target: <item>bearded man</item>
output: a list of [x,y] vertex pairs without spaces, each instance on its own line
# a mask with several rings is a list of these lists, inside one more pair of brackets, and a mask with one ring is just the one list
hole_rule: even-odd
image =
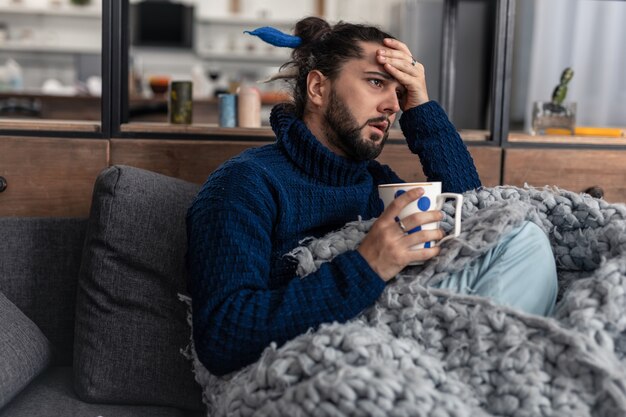
[[[188,212],[188,263],[193,311],[193,327],[196,352],[207,369],[218,376],[234,371],[255,361],[272,341],[278,345],[323,323],[349,321],[375,302],[389,281],[411,262],[428,260],[438,255],[440,248],[411,249],[416,244],[442,239],[443,230],[424,230],[410,234],[403,231],[443,219],[440,211],[421,212],[403,219],[402,229],[396,220],[401,210],[424,193],[419,187],[400,195],[385,211],[376,189],[381,184],[404,182],[388,167],[374,160],[382,150],[396,116],[401,109],[400,125],[410,150],[419,157],[428,181],[442,181],[443,191],[461,193],[480,186],[480,180],[468,150],[440,106],[428,98],[424,69],[413,57],[406,45],[375,27],[345,23],[333,25],[312,16],[297,23],[294,36],[268,36],[276,45],[293,47],[292,60],[285,65],[293,74],[293,103],[276,105],[269,120],[276,135],[276,143],[248,150],[223,164],[208,178]],[[543,232],[532,223],[525,223],[505,238],[478,262],[437,285],[442,288],[482,295],[530,313],[546,315],[553,311],[556,295],[556,270],[549,243]],[[377,219],[357,249],[343,253],[302,279],[296,276],[296,265],[285,255],[307,237],[320,237],[358,218]]]

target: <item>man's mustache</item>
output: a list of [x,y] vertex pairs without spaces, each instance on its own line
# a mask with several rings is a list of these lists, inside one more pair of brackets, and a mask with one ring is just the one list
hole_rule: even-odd
[[370,124],[375,123],[387,122],[387,126],[385,130],[386,133],[390,128],[391,127],[391,123],[388,116],[381,116],[375,118],[369,119],[359,128],[362,129],[366,126]]

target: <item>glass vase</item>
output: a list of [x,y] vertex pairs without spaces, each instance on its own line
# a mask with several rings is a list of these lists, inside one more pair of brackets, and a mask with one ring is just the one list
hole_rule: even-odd
[[565,103],[561,105],[550,102],[537,101],[533,103],[531,135],[558,134],[573,135],[575,130],[576,120],[576,102]]

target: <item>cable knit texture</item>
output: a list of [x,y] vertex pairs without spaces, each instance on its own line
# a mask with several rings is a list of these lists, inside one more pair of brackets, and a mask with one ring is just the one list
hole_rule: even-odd
[[433,138],[459,137],[455,128],[449,121],[436,102],[431,101],[419,107],[421,111],[415,113],[408,117],[402,116],[400,120],[400,125],[405,137],[415,139],[408,141],[409,147],[413,153],[418,154],[422,163],[424,172],[430,181],[442,181],[445,192],[452,192],[461,193],[471,188],[475,188],[479,182],[478,175],[473,164],[468,164],[465,144],[460,140],[449,141],[445,140],[429,140]]
[[[304,123],[282,106],[273,108],[270,120],[277,138],[275,143],[246,151],[224,164],[209,177],[188,212],[188,264],[191,276],[190,291],[193,296],[193,331],[197,353],[203,364],[216,375],[232,372],[257,360],[263,350],[272,343],[279,345],[324,323],[343,322],[353,318],[376,301],[386,285],[355,249],[346,251],[303,279],[297,278],[297,261],[284,255],[307,238],[318,238],[359,218],[366,220],[379,216],[384,208],[377,194],[377,184],[402,181],[391,169],[374,161],[357,162],[338,156],[322,145],[310,132]],[[430,102],[402,114],[401,122],[410,148],[419,154],[429,179],[442,181],[444,191],[461,192],[481,186],[468,151],[438,103]]]
[[[407,268],[386,288],[373,306],[349,322],[325,324],[278,347],[273,343],[252,366],[222,378],[209,373],[194,355],[192,339],[187,355],[193,359],[197,381],[202,385],[209,416],[451,416],[581,416],[624,417],[626,410],[626,206],[563,190],[504,187],[478,189],[465,193],[463,208],[463,231],[459,237],[443,244],[441,254],[422,266]],[[558,268],[559,286],[563,289],[553,317],[534,316],[490,302],[487,298],[458,294],[427,286],[457,271],[489,250],[499,239],[526,220],[534,222],[548,235]],[[303,280],[318,279],[314,274],[357,246],[374,220],[348,223],[344,228],[296,248],[290,255],[297,259]],[[443,220],[444,230],[453,228],[450,216]],[[443,205],[445,213],[454,214],[452,203]]]

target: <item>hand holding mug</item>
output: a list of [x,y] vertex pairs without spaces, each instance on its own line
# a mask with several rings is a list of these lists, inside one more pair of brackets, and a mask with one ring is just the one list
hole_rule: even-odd
[[[411,214],[429,211],[430,210],[441,210],[444,202],[448,198],[456,200],[454,233],[441,239],[437,242],[428,242],[414,247],[414,249],[427,248],[431,246],[436,245],[459,235],[461,231],[461,214],[463,199],[463,195],[455,193],[441,193],[442,186],[441,182],[428,182],[426,183],[409,183],[387,184],[379,185],[378,189],[380,197],[386,209],[396,199],[403,194],[414,188],[420,188],[425,191],[418,199],[403,208],[399,215],[400,221]],[[439,228],[439,222],[424,225],[424,226],[417,229],[407,229],[409,234],[413,233],[422,229],[432,229]]]
[[415,246],[442,239],[444,235],[443,231],[437,228],[422,231],[422,226],[439,222],[443,217],[443,212],[435,210],[416,212],[400,219],[401,212],[424,195],[424,188],[415,187],[403,193],[391,201],[379,218],[375,221],[370,230],[359,246],[358,251],[373,269],[383,280],[387,281],[394,277],[409,264],[416,263],[421,263],[437,255],[440,250],[437,246],[415,250]]

